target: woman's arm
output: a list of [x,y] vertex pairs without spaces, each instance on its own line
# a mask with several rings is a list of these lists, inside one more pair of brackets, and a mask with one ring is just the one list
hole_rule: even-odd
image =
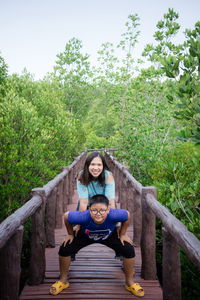
[[[115,183],[114,178],[111,172],[110,172],[107,179],[106,183],[106,187],[105,194],[109,199],[109,203],[110,207],[115,209],[116,208],[115,193]],[[113,199],[110,199],[110,197],[113,197]]]
[[82,199],[78,200],[80,201],[79,207],[79,211],[83,211],[87,210],[88,200],[89,199]]
[[83,211],[87,210],[88,200],[88,188],[82,184],[79,180],[79,178],[78,176],[77,183],[77,189],[79,201],[79,211]]

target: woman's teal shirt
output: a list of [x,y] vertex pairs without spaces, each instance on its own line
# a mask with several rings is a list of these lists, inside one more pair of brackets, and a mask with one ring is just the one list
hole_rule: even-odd
[[111,172],[107,170],[105,170],[105,183],[103,187],[98,181],[91,181],[88,186],[83,185],[78,179],[77,182],[77,190],[79,199],[88,199],[97,194],[101,194],[105,195],[108,199],[109,200],[114,200],[115,198],[115,184],[114,180],[111,182],[107,182],[108,178],[108,177]]

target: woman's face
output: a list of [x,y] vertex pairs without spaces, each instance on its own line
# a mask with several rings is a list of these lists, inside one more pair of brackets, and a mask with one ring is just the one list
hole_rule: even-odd
[[101,173],[103,170],[103,164],[101,158],[97,156],[97,157],[94,158],[91,162],[89,166],[89,172],[92,176],[97,178]]

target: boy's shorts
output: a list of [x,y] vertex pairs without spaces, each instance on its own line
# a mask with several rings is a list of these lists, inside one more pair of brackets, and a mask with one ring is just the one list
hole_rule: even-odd
[[124,242],[124,246],[118,237],[116,229],[114,231],[106,240],[99,240],[98,242],[91,239],[86,236],[80,229],[78,233],[76,237],[75,236],[71,244],[69,244],[69,241],[64,247],[64,243],[60,246],[59,253],[60,256],[65,256],[63,257],[70,256],[76,254],[79,250],[87,246],[95,243],[99,243],[103,245],[107,246],[115,251],[116,255],[119,256],[119,254],[124,257],[127,258],[131,258],[135,257],[135,253],[134,246],[127,242]]

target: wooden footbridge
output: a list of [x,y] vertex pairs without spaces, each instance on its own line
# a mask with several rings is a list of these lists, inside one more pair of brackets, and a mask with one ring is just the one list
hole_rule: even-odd
[[[51,181],[41,188],[32,189],[32,198],[24,205],[0,224],[0,300],[71,299],[135,299],[137,298],[124,289],[124,277],[121,259],[114,258],[114,251],[102,245],[96,244],[84,248],[77,254],[76,259],[71,265],[69,275],[70,287],[57,296],[49,295],[49,289],[51,284],[59,279],[58,248],[66,233],[62,220],[63,211],[75,209],[78,198],[75,188],[75,179],[78,172],[82,169],[87,153],[95,149],[88,149],[75,159],[71,165],[64,167],[62,172]],[[181,300],[181,281],[179,252],[181,247],[194,265],[200,268],[200,241],[179,221],[164,207],[156,200],[156,191],[154,187],[144,187],[129,173],[128,168],[119,163],[111,154],[116,149],[97,149],[104,153],[108,165],[114,176],[116,184],[117,206],[129,210],[132,218],[132,224],[129,228],[129,235],[133,238],[136,252],[135,279],[144,287],[145,293],[143,299],[154,300]],[[19,295],[21,253],[24,229],[23,224],[31,217],[32,219],[31,254],[28,283]],[[163,256],[162,260],[163,278],[162,289],[157,278],[155,254],[156,250],[155,245],[156,235],[155,224],[156,217],[163,221]]]

